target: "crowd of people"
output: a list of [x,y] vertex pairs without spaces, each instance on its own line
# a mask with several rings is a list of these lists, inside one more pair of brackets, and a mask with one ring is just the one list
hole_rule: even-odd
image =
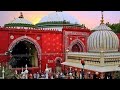
[[98,72],[93,73],[87,72],[88,73],[78,72],[80,73],[76,72],[70,72],[72,71],[66,72],[61,72],[63,71],[59,72],[50,72],[46,73],[45,71],[40,73],[38,72],[35,73],[31,74],[33,73],[23,74],[25,73],[18,74],[19,78],[17,79],[113,79],[112,75],[110,73],[108,74],[103,75],[98,73]]

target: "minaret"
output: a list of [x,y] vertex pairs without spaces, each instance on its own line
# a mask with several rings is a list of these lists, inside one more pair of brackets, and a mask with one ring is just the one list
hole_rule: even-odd
[[20,14],[19,18],[24,18],[23,15],[23,13],[21,11]]
[[102,16],[100,21],[102,22],[99,24],[104,24],[104,22],[103,11],[101,11],[101,14]]
[[48,64],[46,64],[46,69],[45,70],[46,76],[45,74],[46,78],[47,79],[48,79],[49,69],[48,68]]

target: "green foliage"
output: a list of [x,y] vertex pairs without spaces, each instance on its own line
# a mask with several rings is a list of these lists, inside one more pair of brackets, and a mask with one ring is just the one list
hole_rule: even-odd
[[31,24],[27,24],[15,23],[11,23],[3,25],[6,27],[31,27],[36,28],[36,26]]
[[16,65],[17,61],[17,59],[16,59],[13,57],[12,57],[9,62],[10,65],[14,67]]
[[[10,67],[6,66],[4,68],[5,73],[4,74],[5,79],[15,79],[19,78],[19,76],[15,74],[16,73],[12,70],[8,68]],[[0,67],[0,77],[2,77],[2,73],[3,67]]]
[[47,27],[60,26],[64,26],[62,25],[67,26],[71,26],[84,27],[81,25],[77,24],[73,24],[67,21],[55,21],[51,22],[43,22],[36,24],[36,26],[41,27]]
[[107,23],[105,24],[113,30],[113,32],[118,33],[120,33],[120,23],[110,24],[111,23]]
[[114,73],[114,79],[120,79],[120,72],[118,71]]

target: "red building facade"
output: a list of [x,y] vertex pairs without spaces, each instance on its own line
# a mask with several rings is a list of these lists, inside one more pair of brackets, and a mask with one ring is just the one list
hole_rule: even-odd
[[[64,12],[56,12],[52,14],[51,14],[46,17],[43,18],[40,23],[36,24],[39,26],[37,28],[29,22],[25,20],[22,14],[16,19],[12,22],[7,24],[3,27],[0,27],[0,63],[4,64],[8,63],[11,65],[13,69],[21,70],[22,67],[25,67],[26,63],[28,65],[28,69],[31,71],[36,72],[40,71],[41,72],[45,71],[46,65],[47,63],[48,65],[48,67],[52,69],[51,70],[55,71],[57,67],[61,67],[61,65],[60,63],[64,62],[66,58],[67,51],[72,52],[87,52],[87,40],[90,34],[92,33],[90,29],[87,29],[86,27],[79,25],[81,24],[76,24],[76,20],[73,20],[73,18],[70,18],[70,21],[68,17],[72,17],[68,15],[63,13]],[[58,16],[64,16],[62,21],[61,17],[58,18]],[[50,21],[49,18],[53,18],[54,19],[50,19],[55,21]],[[120,41],[120,34],[117,34],[119,38]],[[57,28],[59,29],[53,29],[53,27]],[[64,20],[66,17],[68,19]],[[10,52],[11,53],[6,53],[6,52]],[[17,27],[15,26],[19,26],[19,28]],[[27,28],[25,27],[23,26],[27,26]],[[17,63],[14,65],[12,64]],[[75,21],[74,23],[72,22]],[[15,62],[10,62],[13,61]]]
[[90,30],[85,28],[71,27],[64,27],[62,31],[52,30],[34,29],[30,29],[19,28],[21,29],[13,28],[9,28],[1,27],[0,30],[0,37],[1,35],[0,42],[1,40],[0,49],[0,54],[1,52],[0,61],[3,62],[9,62],[10,58],[8,54],[7,56],[5,53],[7,51],[13,51],[13,48],[21,41],[25,41],[30,42],[35,46],[37,53],[37,57],[38,57],[37,61],[37,65],[35,66],[30,67],[30,69],[34,70],[34,69],[42,71],[44,71],[46,67],[46,64],[48,64],[48,67],[51,68],[53,69],[51,70],[55,70],[56,65],[58,59],[59,61],[60,59],[60,63],[65,61],[65,57],[66,51],[67,49],[72,52],[82,52],[87,51],[87,39],[90,34]]

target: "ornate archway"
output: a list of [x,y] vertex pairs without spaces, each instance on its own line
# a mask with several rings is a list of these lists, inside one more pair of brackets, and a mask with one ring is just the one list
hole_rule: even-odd
[[12,51],[14,47],[19,43],[25,41],[32,43],[35,47],[36,51],[37,51],[38,63],[39,66],[37,67],[41,68],[41,49],[37,41],[32,38],[28,36],[22,36],[18,38],[13,41],[8,48],[9,52],[11,49]]
[[85,51],[85,47],[84,43],[80,40],[78,39],[76,39],[72,41],[69,47],[69,51],[72,52],[84,52]]

